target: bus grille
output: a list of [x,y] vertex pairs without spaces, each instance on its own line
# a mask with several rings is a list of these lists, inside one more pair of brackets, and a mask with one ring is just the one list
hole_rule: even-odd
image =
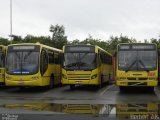
[[90,80],[90,74],[69,74],[67,75],[69,80]]
[[131,77],[126,78],[129,80],[147,80],[147,78],[136,78],[132,77],[134,78]]

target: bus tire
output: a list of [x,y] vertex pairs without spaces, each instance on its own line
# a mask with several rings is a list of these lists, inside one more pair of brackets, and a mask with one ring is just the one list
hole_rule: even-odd
[[154,92],[154,87],[148,87],[148,91],[150,92]]
[[103,86],[102,81],[102,75],[101,77],[101,81],[99,85],[97,87],[98,89],[102,88],[102,84]]
[[101,76],[101,80],[100,87],[101,85],[100,89],[101,88],[104,82],[104,78],[102,74]]
[[75,89],[75,85],[70,85],[70,89],[73,90]]
[[120,86],[119,89],[121,93],[125,91],[125,88],[122,86]]
[[54,76],[53,73],[50,77],[50,80],[49,89],[52,89],[54,85]]
[[111,83],[111,76],[109,72],[108,82],[107,82],[109,86]]
[[23,86],[19,87],[20,90],[24,90],[25,88],[26,87]]

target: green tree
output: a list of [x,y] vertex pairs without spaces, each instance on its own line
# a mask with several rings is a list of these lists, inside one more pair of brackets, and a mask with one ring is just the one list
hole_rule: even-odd
[[38,36],[28,35],[24,38],[24,42],[27,43],[34,43],[38,42],[49,46],[52,46],[51,42],[51,38],[48,36]]
[[62,49],[63,45],[67,44],[68,43],[67,38],[67,36],[65,36],[65,28],[62,24],[61,26],[57,24],[55,26],[51,25],[50,27],[50,31],[52,34],[52,39],[51,37],[52,42],[52,46],[57,48]]
[[10,43],[8,39],[0,37],[0,45],[9,45],[9,43]]
[[80,40],[76,39],[68,43],[70,44],[77,45],[75,44],[80,44]]
[[117,47],[118,44],[121,43],[135,43],[136,41],[136,39],[132,38],[128,38],[128,36],[123,36],[121,33],[120,37],[117,36],[113,37],[115,36],[111,36],[109,41],[108,42],[107,51],[112,52],[110,53],[114,53],[116,51]]
[[15,35],[10,36],[12,37],[12,42],[11,40],[12,44],[21,43],[23,42],[23,40],[21,36]]

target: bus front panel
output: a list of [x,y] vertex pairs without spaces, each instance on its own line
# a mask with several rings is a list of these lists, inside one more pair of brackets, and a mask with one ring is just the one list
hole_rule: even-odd
[[7,51],[6,62],[6,77],[5,84],[8,86],[40,86],[42,85],[41,80],[41,78],[39,70],[39,62],[40,50],[40,46],[38,45],[16,45],[12,46],[9,46]]
[[118,47],[117,62],[116,81],[116,85],[119,86],[157,86],[158,80],[157,60],[157,54],[156,45],[154,44],[120,44]]

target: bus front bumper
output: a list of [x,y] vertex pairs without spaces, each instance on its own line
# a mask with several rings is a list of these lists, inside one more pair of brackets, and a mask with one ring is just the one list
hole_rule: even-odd
[[7,86],[42,86],[41,82],[37,81],[39,80],[35,80],[21,81],[7,80],[5,82],[6,87]]
[[74,80],[62,79],[62,84],[71,85],[99,85],[100,84],[97,79],[87,80]]
[[117,87],[118,86],[157,86],[158,85],[158,81],[154,80],[150,80],[144,81],[140,80],[132,81],[118,80],[116,82]]

